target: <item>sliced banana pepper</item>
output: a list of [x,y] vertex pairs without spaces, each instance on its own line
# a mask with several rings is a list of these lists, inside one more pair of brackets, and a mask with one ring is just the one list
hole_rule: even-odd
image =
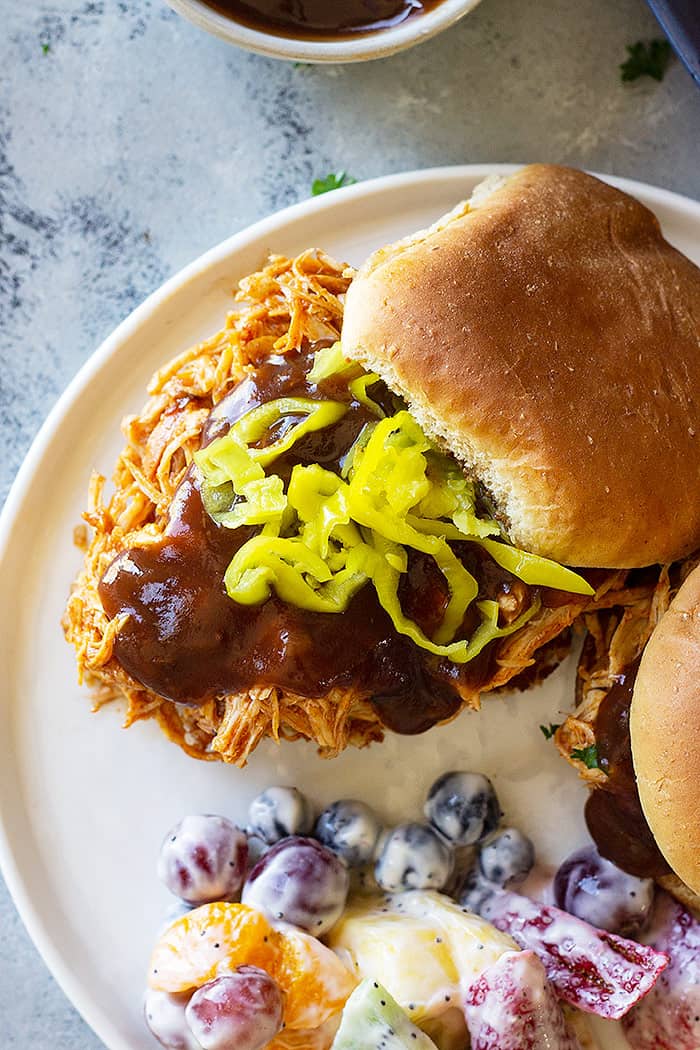
[[[538,600],[510,625],[498,627],[498,602],[477,601],[481,622],[469,639],[458,638],[467,610],[478,596],[478,583],[451,548],[451,541],[479,543],[497,563],[524,582],[585,594],[594,593],[586,581],[569,569],[491,538],[501,532],[495,521],[478,517],[473,484],[427,437],[409,412],[402,410],[365,427],[346,456],[339,475],[316,464],[293,466],[286,492],[280,476],[264,471],[306,434],[334,425],[349,408],[343,402],[283,397],[253,409],[232,426],[229,432],[195,455],[205,508],[214,520],[225,527],[262,526],[261,532],[246,541],[235,554],[224,577],[228,595],[241,604],[259,604],[275,593],[286,602],[311,611],[341,613],[360,588],[371,582],[395,629],[431,653],[462,664],[476,657],[490,641],[516,631],[540,609]],[[407,571],[409,548],[432,556],[445,579],[449,596],[441,626],[432,640],[402,610],[398,592],[401,575]],[[377,418],[384,415],[368,393],[377,378],[368,372],[358,376],[336,346],[320,351],[309,377],[315,382],[336,374],[345,375],[351,396],[372,409]],[[275,442],[261,444],[273,425],[299,417]]]

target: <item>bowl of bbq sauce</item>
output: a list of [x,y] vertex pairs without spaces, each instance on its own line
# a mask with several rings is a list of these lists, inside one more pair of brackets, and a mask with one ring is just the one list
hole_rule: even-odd
[[314,63],[337,63],[361,61],[387,56],[428,39],[451,25],[478,4],[479,0],[167,0],[170,6],[199,27],[229,42],[250,50],[277,58]]

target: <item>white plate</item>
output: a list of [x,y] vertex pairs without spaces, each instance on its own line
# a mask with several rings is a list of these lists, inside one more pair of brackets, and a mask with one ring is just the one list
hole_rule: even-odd
[[[429,223],[465,195],[493,168],[469,166],[391,176],[299,204],[231,238],[182,271],[136,310],[89,360],[53,410],[19,473],[0,522],[0,662],[4,677],[0,705],[0,858],[6,879],[29,932],[65,992],[111,1050],[152,1049],[141,1019],[142,984],[150,947],[168,904],[153,870],[160,841],[168,827],[187,812],[220,812],[242,821],[249,798],[270,782],[298,784],[320,805],[353,794],[373,802],[387,820],[417,817],[425,790],[437,774],[449,768],[477,768],[492,775],[508,818],[534,837],[541,859],[554,862],[586,839],[581,813],[584,791],[537,729],[571,704],[573,667],[569,661],[541,689],[511,698],[488,700],[481,715],[465,714],[457,722],[418,738],[390,737],[386,743],[326,763],[307,745],[262,745],[245,771],[193,761],[167,742],[153,722],[122,731],[116,706],[91,715],[89,697],[77,687],[72,650],[64,643],[58,619],[81,557],[72,545],[72,531],[84,504],[88,478],[94,466],[109,474],[122,441],[118,427],[122,415],[140,409],[148,376],[163,362],[221,325],[235,280],[258,267],[269,250],[293,254],[308,246],[321,246],[339,257],[358,264],[372,248]],[[671,241],[700,262],[700,205],[664,191],[620,180],[616,182],[656,210]]]

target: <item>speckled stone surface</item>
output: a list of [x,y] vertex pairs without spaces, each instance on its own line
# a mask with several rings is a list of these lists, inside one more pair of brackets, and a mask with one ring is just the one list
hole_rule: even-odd
[[[243,53],[203,34],[172,13],[161,0],[67,0],[63,2],[0,0],[0,430],[0,497],[2,501],[35,432],[62,388],[111,329],[167,276],[223,238],[273,210],[308,196],[312,178],[343,167],[359,179],[419,167],[464,162],[550,160],[631,176],[700,198],[700,94],[677,61],[660,85],[648,79],[624,86],[617,71],[627,43],[659,34],[643,0],[487,0],[458,26],[414,51],[372,64],[349,67],[297,67]],[[0,881],[0,1046],[5,1050],[95,1050],[102,1045],[78,1017],[43,967]]]

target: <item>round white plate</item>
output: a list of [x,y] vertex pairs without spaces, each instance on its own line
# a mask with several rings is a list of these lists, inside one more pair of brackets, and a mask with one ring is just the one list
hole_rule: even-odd
[[[533,836],[541,859],[553,863],[586,839],[581,813],[584,790],[540,733],[538,723],[556,720],[571,704],[574,666],[570,660],[543,686],[526,694],[487,700],[481,715],[465,714],[451,725],[417,738],[390,737],[384,745],[347,753],[331,763],[317,758],[313,746],[264,744],[245,771],[191,760],[166,740],[152,722],[123,731],[115,704],[91,715],[89,695],[77,686],[72,650],[64,642],[58,620],[81,556],[71,543],[93,467],[109,475],[121,443],[119,420],[143,404],[147,380],[157,367],[222,324],[236,279],[260,266],[269,251],[290,253],[316,245],[355,265],[379,245],[428,224],[470,191],[494,167],[468,166],[391,176],[301,203],[227,240],[170,280],[127,319],[86,364],[50,414],[19,474],[0,521],[0,664],[5,675],[0,700],[0,856],[4,874],[28,930],[63,989],[110,1050],[147,1050],[154,1047],[142,1024],[141,996],[149,950],[169,903],[155,876],[155,860],[162,836],[186,812],[219,812],[244,822],[247,803],[263,787],[274,782],[300,785],[319,806],[339,797],[359,796],[374,804],[387,820],[417,818],[426,789],[436,775],[449,768],[474,768],[492,775],[508,819]],[[671,241],[700,262],[700,204],[636,183],[612,179],[656,210]],[[616,1036],[607,1031],[605,1048],[617,1045]]]

